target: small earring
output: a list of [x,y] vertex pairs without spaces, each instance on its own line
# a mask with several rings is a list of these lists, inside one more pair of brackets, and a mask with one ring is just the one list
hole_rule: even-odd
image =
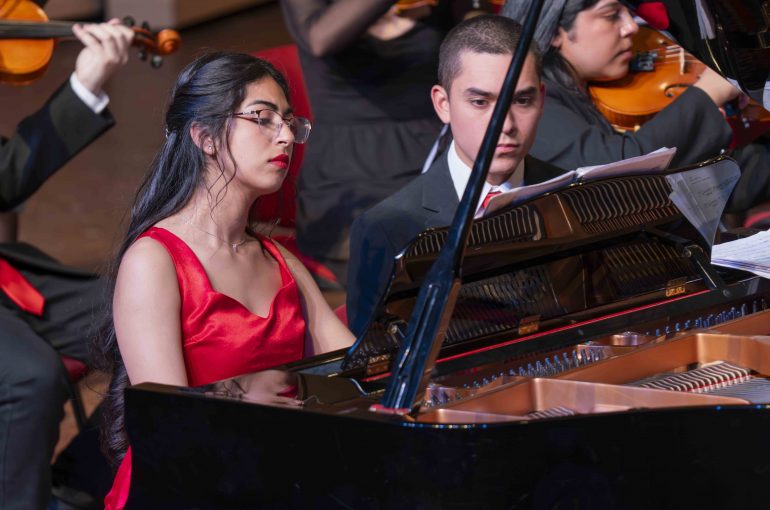
[[207,148],[207,153],[211,155],[212,153],[213,155],[213,146],[211,145],[210,144]]

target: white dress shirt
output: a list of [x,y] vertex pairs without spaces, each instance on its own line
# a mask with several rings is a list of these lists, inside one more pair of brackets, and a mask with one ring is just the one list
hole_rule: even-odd
[[75,73],[73,72],[70,77],[70,84],[74,92],[94,113],[99,114],[106,108],[109,102],[109,98],[105,92],[101,91],[99,95],[95,95],[82,84],[77,78]]
[[[461,199],[470,178],[472,169],[465,164],[460,158],[456,151],[456,146],[453,140],[447,153],[449,172],[459,199]],[[479,218],[483,216],[485,211],[482,207],[482,203],[489,192],[507,192],[522,185],[524,178],[524,159],[522,158],[509,179],[499,185],[493,185],[485,181],[479,200],[474,217]]]

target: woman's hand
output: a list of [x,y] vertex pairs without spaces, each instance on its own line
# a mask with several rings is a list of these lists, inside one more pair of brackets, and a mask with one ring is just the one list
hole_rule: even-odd
[[291,393],[296,393],[295,378],[291,373],[278,370],[267,370],[237,377],[216,383],[212,393],[217,396],[223,396],[268,405],[283,405],[295,407],[301,406],[302,402],[291,397]]

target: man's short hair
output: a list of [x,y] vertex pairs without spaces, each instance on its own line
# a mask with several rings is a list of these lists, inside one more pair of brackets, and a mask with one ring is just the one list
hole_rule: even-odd
[[[454,27],[447,35],[441,45],[439,53],[438,77],[440,85],[449,92],[452,81],[461,71],[460,55],[464,52],[501,55],[514,53],[521,36],[522,28],[518,22],[506,17],[490,15],[482,15],[465,20]],[[534,40],[530,47],[530,52],[534,57],[538,77],[542,72],[542,58]]]

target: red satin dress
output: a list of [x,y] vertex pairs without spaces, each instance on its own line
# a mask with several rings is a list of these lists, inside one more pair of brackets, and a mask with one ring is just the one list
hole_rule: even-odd
[[[162,228],[152,227],[140,237],[150,237],[165,247],[174,262],[181,298],[181,316],[183,352],[189,386],[203,385],[244,374],[258,371],[303,358],[305,323],[300,304],[299,289],[280,252],[270,239],[259,235],[262,247],[279,263],[282,285],[273,300],[267,317],[256,316],[238,301],[213,289],[202,265],[195,254],[179,237]],[[124,507],[129,494],[131,471],[131,449],[129,448],[117,472],[112,489],[105,499],[105,510],[118,510]]]

